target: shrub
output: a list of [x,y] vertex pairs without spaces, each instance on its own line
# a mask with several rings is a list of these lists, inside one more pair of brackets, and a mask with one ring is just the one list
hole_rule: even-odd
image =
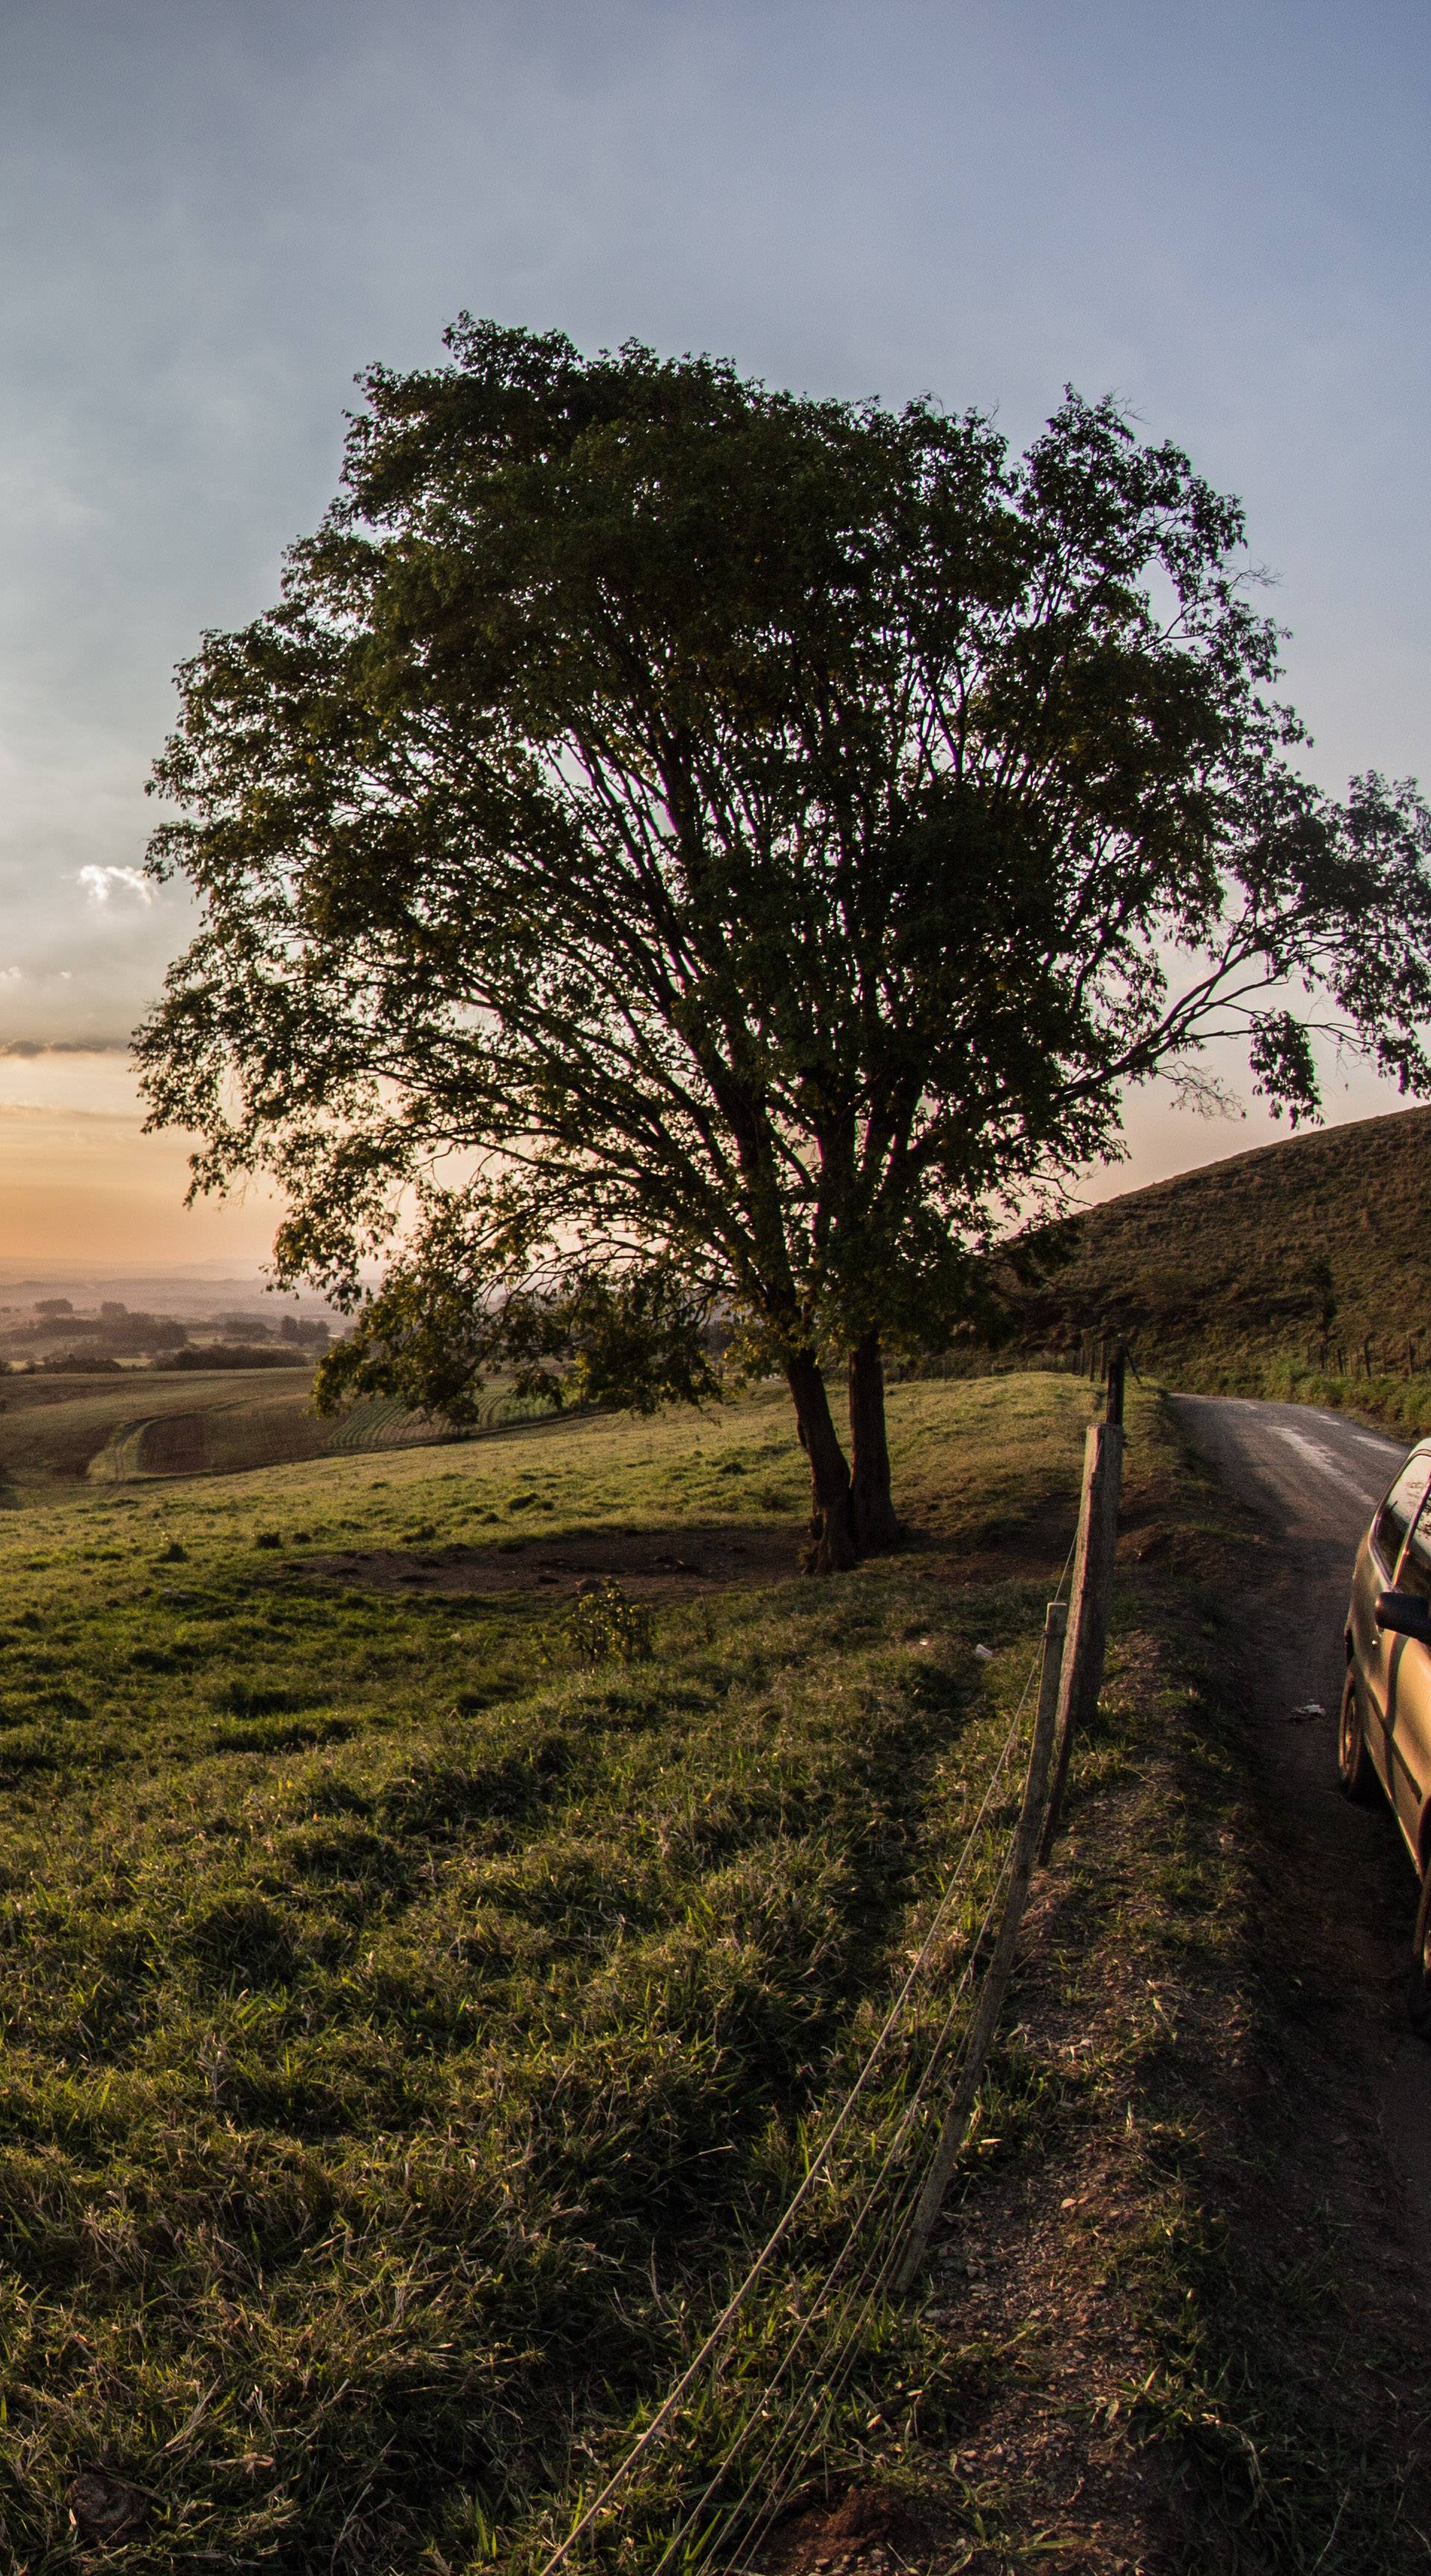
[[649,1659],[653,1651],[653,1624],[650,1610],[630,1599],[616,1579],[608,1578],[583,1586],[566,1623],[567,1640],[580,1662],[594,1665],[615,1655],[628,1664]]

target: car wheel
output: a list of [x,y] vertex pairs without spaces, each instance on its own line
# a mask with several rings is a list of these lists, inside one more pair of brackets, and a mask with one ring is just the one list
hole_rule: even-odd
[[1431,1860],[1424,1873],[1417,1918],[1409,1990],[1410,2018],[1414,2029],[1424,2038],[1431,2040]]
[[1371,1798],[1375,1785],[1375,1774],[1366,1740],[1364,1725],[1353,1666],[1348,1666],[1342,1697],[1338,1730],[1337,1759],[1339,1783],[1347,1798],[1364,1803]]

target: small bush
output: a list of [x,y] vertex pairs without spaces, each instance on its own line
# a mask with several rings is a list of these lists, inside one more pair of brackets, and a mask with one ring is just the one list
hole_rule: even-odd
[[615,1656],[629,1664],[650,1659],[653,1651],[653,1621],[648,1608],[631,1600],[614,1578],[583,1587],[566,1621],[566,1639],[579,1661],[593,1665]]

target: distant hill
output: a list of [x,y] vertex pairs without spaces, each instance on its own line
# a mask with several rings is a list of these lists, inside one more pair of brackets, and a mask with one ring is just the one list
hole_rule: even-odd
[[1431,1108],[1419,1108],[1286,1139],[1115,1198],[1056,1229],[1069,1260],[1033,1289],[1017,1293],[1024,1347],[1067,1348],[1083,1328],[1118,1327],[1136,1335],[1136,1347],[1172,1360],[1329,1356],[1322,1365],[1360,1366],[1369,1341],[1377,1368],[1431,1367]]

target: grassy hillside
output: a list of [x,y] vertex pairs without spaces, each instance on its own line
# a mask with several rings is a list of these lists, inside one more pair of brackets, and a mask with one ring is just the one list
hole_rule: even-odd
[[1392,1375],[1431,1353],[1431,1109],[1414,1109],[1264,1146],[1113,1200],[1074,1220],[1063,1236],[1073,1258],[1025,1301],[1027,1343],[1065,1346],[1082,1328],[1115,1325],[1137,1334],[1139,1348],[1163,1362],[1210,1365],[1287,1358],[1318,1363],[1335,1375],[1363,1367],[1364,1344],[1371,1340],[1374,1371]]

